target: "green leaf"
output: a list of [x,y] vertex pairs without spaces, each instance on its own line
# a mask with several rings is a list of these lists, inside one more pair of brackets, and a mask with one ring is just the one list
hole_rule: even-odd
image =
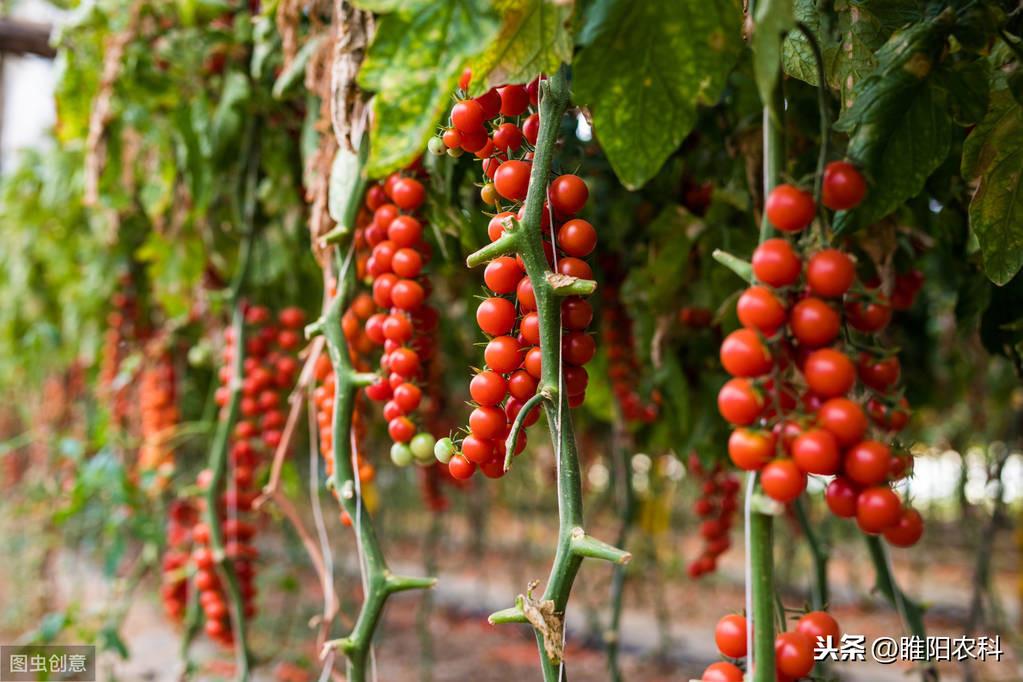
[[761,0],[756,3],[754,15],[755,26],[752,41],[754,72],[755,79],[763,102],[772,102],[772,93],[778,78],[778,66],[780,62],[784,33],[794,26],[794,9],[792,0]]
[[1008,90],[1003,89],[992,93],[990,108],[985,118],[970,134],[964,143],[962,163],[963,178],[977,181],[976,189],[969,207],[970,225],[980,244],[984,272],[996,284],[1003,285],[1010,281],[1023,265],[1023,107],[1013,99]]
[[275,81],[272,90],[272,96],[276,99],[282,99],[295,86],[301,83],[305,75],[307,65],[320,46],[326,35],[322,34],[306,41],[287,68],[282,71]]
[[[576,101],[591,108],[595,131],[617,176],[629,189],[639,188],[655,175],[696,123],[697,104],[715,104],[742,49],[741,36],[741,11],[731,0],[649,0],[645,2],[618,0],[595,30],[593,42],[579,53],[573,67],[573,90]],[[643,66],[637,75],[636,64]]]
[[359,74],[359,86],[377,93],[372,102],[374,112],[368,173],[371,177],[378,177],[407,165],[421,153],[448,104],[460,73],[467,62],[482,51],[497,32],[498,23],[484,0],[440,0],[385,15],[380,19],[374,39]]
[[356,210],[361,198],[362,192],[357,189],[364,185],[364,177],[361,173],[361,162],[358,154],[347,149],[342,148],[337,151],[331,167],[331,173],[328,188],[328,210],[332,219],[340,226],[354,227],[354,225],[345,225],[354,215],[352,208],[354,203]]
[[895,33],[877,54],[878,66],[856,89],[852,105],[845,111],[835,125],[835,129],[851,133],[847,155],[864,168],[871,184],[866,200],[854,210],[836,215],[835,226],[839,232],[861,228],[891,213],[904,201],[919,194],[931,173],[938,168],[948,155],[952,125],[944,92],[934,86],[930,77],[939,53],[945,44],[948,23],[937,21],[914,25],[903,31]]
[[243,72],[232,71],[226,74],[222,95],[214,114],[210,137],[214,148],[218,154],[224,152],[231,147],[238,138],[241,132],[243,121],[243,111],[244,105],[251,96],[251,90],[248,79]]
[[473,73],[471,92],[476,96],[494,86],[506,83],[520,83],[530,81],[540,73],[554,73],[562,63],[572,62],[573,42],[569,27],[573,15],[574,3],[557,0],[505,0],[496,7],[503,13],[503,22],[496,40],[471,64]]
[[948,93],[948,101],[951,107],[953,118],[957,124],[964,126],[975,125],[983,119],[988,108],[989,92],[990,63],[982,58],[969,61],[960,61],[946,67],[945,65],[936,72],[936,83]]
[[195,234],[177,234],[172,237],[153,230],[136,252],[136,257],[149,265],[150,280],[153,286],[153,293],[158,302],[163,306],[169,317],[177,317],[185,315],[191,307],[195,288],[200,282],[206,261],[206,255],[202,241]]

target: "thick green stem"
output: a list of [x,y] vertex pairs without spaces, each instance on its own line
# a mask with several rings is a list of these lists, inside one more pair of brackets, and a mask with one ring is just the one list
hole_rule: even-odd
[[341,266],[337,294],[317,327],[324,334],[335,377],[335,394],[332,425],[333,441],[333,472],[330,485],[340,505],[350,519],[357,539],[365,588],[364,600],[353,629],[347,637],[326,643],[325,647],[340,648],[347,658],[347,679],[351,682],[361,682],[366,679],[373,637],[388,597],[398,591],[430,588],[437,582],[432,578],[413,578],[396,576],[390,572],[372,522],[361,496],[351,444],[351,430],[356,393],[360,385],[364,385],[366,376],[353,371],[341,325],[341,314],[354,296],[356,281],[354,259],[349,251],[349,256]]
[[[618,495],[620,526],[616,544],[620,547],[626,546],[635,516],[636,503],[630,468],[631,444],[619,409],[613,428],[613,451],[615,471],[615,479]],[[623,679],[619,661],[621,621],[624,591],[628,568],[623,564],[617,564],[614,569],[611,590],[611,609],[608,627],[604,636],[608,668],[612,682],[619,682]]]
[[[553,621],[533,622],[545,681],[566,680],[562,666],[565,611],[575,577],[585,556],[625,563],[631,558],[629,554],[587,536],[583,530],[581,475],[576,443],[567,397],[561,392],[561,302],[546,259],[540,228],[552,158],[562,119],[569,100],[566,66],[562,66],[554,75],[540,83],[540,126],[532,164],[523,220],[511,233],[469,257],[466,262],[471,266],[481,264],[491,258],[516,250],[521,255],[535,294],[541,334],[542,371],[539,391],[544,397],[544,407],[557,461],[559,529],[555,558],[541,601],[551,603]],[[491,616],[491,622],[502,622],[519,617],[510,609]]]
[[798,522],[810,548],[814,567],[814,580],[811,586],[811,603],[814,610],[822,610],[827,606],[829,599],[827,569],[829,557],[827,549],[820,541],[812,527],[803,501],[801,497],[794,502],[793,507]]
[[752,604],[753,612],[751,622],[753,629],[753,682],[775,682],[774,644],[775,635],[774,626],[775,596],[773,570],[773,517],[759,512],[751,512],[748,530],[749,538],[752,588]]
[[[864,535],[875,571],[875,587],[897,611],[905,626],[913,636],[926,640],[926,631],[923,619],[923,608],[904,593],[898,585],[892,572],[888,552],[886,547],[878,536],[870,535]],[[922,679],[926,681],[937,680],[937,672],[932,664],[926,664],[921,671]]]
[[247,128],[245,175],[241,190],[242,206],[236,209],[236,218],[243,235],[241,251],[230,289],[230,302],[232,313],[231,329],[233,334],[234,350],[226,411],[218,422],[208,457],[208,468],[211,473],[211,479],[205,493],[205,518],[210,531],[210,546],[214,557],[216,569],[227,598],[233,635],[238,680],[247,681],[250,676],[250,653],[248,648],[244,605],[233,563],[226,555],[219,511],[221,494],[227,470],[227,457],[232,433],[240,411],[245,354],[245,320],[242,302],[242,291],[247,280],[255,238],[255,219],[259,163],[258,156],[259,135],[253,124]]

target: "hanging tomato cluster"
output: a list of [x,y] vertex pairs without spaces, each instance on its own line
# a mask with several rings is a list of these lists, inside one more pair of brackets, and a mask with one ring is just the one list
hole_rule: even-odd
[[[254,560],[259,555],[252,542],[256,529],[246,518],[258,493],[256,471],[263,457],[273,452],[281,442],[286,417],[282,407],[288,393],[294,385],[300,368],[296,355],[302,342],[301,331],[305,321],[305,314],[298,308],[282,309],[275,324],[269,309],[259,306],[249,306],[245,311],[246,336],[238,420],[235,425],[228,457],[228,482],[217,511],[220,518],[226,558],[231,561],[243,602],[245,618],[250,618],[255,612]],[[197,546],[192,555],[195,572],[195,584],[205,616],[205,632],[212,639],[226,646],[234,642],[224,588],[217,574],[211,542],[211,531],[207,523],[197,523],[193,529],[193,539]],[[232,328],[227,328],[224,337],[223,365],[219,372],[220,385],[214,399],[221,408],[226,408],[230,399],[234,358],[237,351]],[[211,471],[205,470],[199,476],[199,487],[204,490],[211,484]]]
[[612,389],[623,417],[631,422],[650,423],[655,421],[659,413],[660,393],[653,390],[649,401],[645,401],[638,391],[640,369],[636,357],[632,327],[632,321],[619,296],[620,277],[616,265],[616,259],[609,258],[602,262],[605,281],[602,287],[602,312],[601,319],[603,335],[607,342],[608,372]]
[[414,462],[431,463],[435,438],[413,420],[423,401],[423,379],[435,353],[435,336],[439,315],[426,301],[432,289],[424,269],[431,259],[431,248],[424,238],[424,223],[422,217],[416,215],[427,197],[424,185],[414,175],[394,173],[384,183],[371,186],[366,193],[365,208],[372,212],[372,220],[357,236],[357,250],[364,244],[372,250],[364,265],[367,274],[372,280],[372,300],[378,309],[364,321],[364,332],[371,342],[384,348],[380,363],[382,377],[364,390],[370,399],[384,403],[383,412],[392,442],[391,459],[396,465],[405,466]]
[[[825,611],[810,611],[799,618],[794,629],[778,633],[775,638],[775,657],[776,679],[780,682],[790,682],[809,675],[814,667],[815,655],[819,642],[830,643],[836,647],[840,640],[840,629],[836,620]],[[715,628],[715,642],[722,656],[738,661],[748,655],[747,620],[742,615],[730,614],[720,618]],[[701,677],[701,682],[743,682],[743,669],[731,661],[714,662],[705,669]]]
[[142,472],[155,472],[154,488],[160,489],[165,485],[173,471],[174,463],[174,451],[170,443],[170,436],[180,417],[176,402],[175,370],[171,356],[162,340],[148,343],[146,363],[141,375],[139,399],[141,414],[141,434],[142,442],[139,454],[139,467]]
[[162,562],[162,577],[161,596],[166,614],[171,620],[180,621],[183,616],[187,602],[188,592],[188,580],[187,571],[192,543],[192,530],[198,518],[197,510],[191,502],[186,500],[175,500],[169,505],[166,535],[167,543]]
[[145,340],[149,330],[143,320],[137,292],[130,272],[119,276],[119,290],[112,295],[113,310],[107,315],[107,328],[104,335],[99,381],[102,396],[111,412],[112,421],[120,428],[126,428],[134,407],[132,396],[133,383],[120,376],[124,360],[134,350],[137,343]]
[[[458,445],[444,438],[434,452],[457,480],[469,479],[479,467],[488,478],[504,476],[505,442],[512,424],[527,401],[535,395],[541,378],[541,327],[534,290],[520,256],[500,256],[485,266],[484,281],[491,294],[477,306],[476,321],[488,338],[484,351],[485,368],[474,376],[469,385],[474,407],[469,418],[468,433]],[[497,242],[509,221],[524,219],[532,155],[540,120],[535,112],[522,119],[531,104],[536,107],[538,79],[527,85],[508,85],[493,89],[474,99],[462,99],[453,106],[450,117],[451,125],[440,138],[450,150],[458,146],[482,159],[483,175],[489,180],[482,191],[483,201],[501,209],[504,200],[512,210],[500,210],[488,223],[488,237]],[[593,252],[597,239],[596,229],[587,221],[576,217],[588,200],[588,189],[581,177],[563,173],[550,183],[539,226],[549,267],[556,273],[590,281],[594,273],[584,258]],[[584,367],[596,351],[594,338],[586,331],[594,316],[591,304],[582,296],[570,296],[561,301],[561,356],[563,363],[563,388],[570,407],[579,407],[584,400],[589,377]],[[528,428],[539,420],[539,406],[534,406],[524,419],[523,426]],[[526,447],[525,427],[519,434],[515,455]],[[463,76],[463,91],[468,84]]]
[[709,472],[702,464],[696,455],[692,454],[689,460],[688,473],[702,479],[701,495],[694,504],[693,511],[701,520],[700,535],[704,542],[704,551],[688,565],[687,571],[690,577],[697,578],[714,571],[717,566],[717,559],[730,548],[729,534],[738,505],[737,496],[740,486],[738,479],[733,475],[724,471],[720,465],[716,465]]
[[[718,404],[722,416],[736,426],[728,441],[728,453],[738,468],[760,472],[760,484],[767,495],[783,504],[794,501],[806,487],[808,474],[833,477],[825,497],[833,514],[855,519],[864,533],[884,534],[890,543],[904,547],[915,543],[923,532],[920,514],[904,506],[890,484],[907,476],[912,460],[907,452],[894,451],[889,442],[908,420],[908,405],[897,389],[899,365],[895,354],[875,355],[885,344],[877,335],[888,325],[892,314],[890,301],[879,289],[865,286],[858,278],[854,260],[843,250],[819,247],[808,236],[797,246],[784,237],[765,240],[753,253],[752,270],[756,283],[741,294],[736,309],[743,328],[728,335],[719,350],[724,368],[734,377],[719,391]],[[791,185],[779,185],[769,194],[765,208],[768,220],[780,231],[795,235],[811,224],[817,209],[811,195]],[[867,186],[852,164],[834,161],[825,172],[822,195],[825,206],[837,210],[852,208],[862,200]]]

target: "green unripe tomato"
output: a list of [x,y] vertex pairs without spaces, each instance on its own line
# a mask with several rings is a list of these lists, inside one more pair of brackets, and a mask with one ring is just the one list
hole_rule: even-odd
[[391,460],[396,466],[403,467],[410,465],[413,460],[413,455],[409,446],[403,443],[394,443],[391,448],[390,453]]
[[447,151],[447,147],[444,144],[442,139],[438,137],[432,137],[428,143],[428,150],[433,154],[439,156],[443,155]]
[[446,150],[446,152],[450,157],[454,158],[458,158],[463,154],[463,150],[459,147],[454,147]]
[[456,451],[453,441],[448,436],[437,441],[433,449],[434,455],[438,461],[444,464],[448,464]]
[[410,441],[409,446],[414,457],[419,461],[425,460],[428,462],[432,461],[436,440],[430,433],[422,432],[416,434]]

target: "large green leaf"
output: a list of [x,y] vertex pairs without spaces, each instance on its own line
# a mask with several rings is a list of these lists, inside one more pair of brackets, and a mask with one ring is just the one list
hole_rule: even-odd
[[654,176],[695,124],[697,104],[715,104],[742,48],[740,8],[729,0],[618,0],[594,30],[594,40],[575,58],[573,89],[576,101],[591,108],[595,130],[614,171],[626,187],[637,188]]
[[[795,0],[795,17],[813,32],[821,47],[828,86],[840,94],[843,109],[851,105],[855,88],[877,67],[877,52],[884,44],[893,30],[923,17],[923,5],[917,0],[878,0],[863,2],[835,0],[833,16],[824,13],[815,0]],[[783,44],[783,69],[787,74],[813,85],[818,83],[814,58],[808,42],[801,33],[792,31]]]
[[934,86],[931,77],[938,55],[945,44],[948,24],[939,22],[916,25],[894,34],[877,54],[878,66],[855,90],[853,102],[835,125],[836,129],[851,133],[847,155],[865,169],[872,184],[866,200],[853,211],[839,213],[836,217],[836,229],[843,231],[863,227],[891,213],[904,201],[920,193],[929,175],[945,160],[949,151],[952,126],[944,91]]
[[504,17],[497,39],[472,64],[473,73],[472,92],[477,95],[496,85],[527,82],[540,73],[552,73],[562,64],[572,60],[573,41],[569,28],[575,3],[561,0],[506,0],[497,5]]
[[977,181],[976,190],[969,206],[970,225],[980,244],[984,271],[993,282],[1002,286],[1010,281],[1023,265],[1023,107],[1013,99],[1007,89],[992,92],[991,104],[986,117],[971,133],[964,144],[962,163],[962,172],[965,178]]
[[367,171],[372,177],[378,177],[406,165],[422,152],[438,121],[447,107],[461,71],[469,60],[481,52],[497,32],[498,22],[484,0],[439,0],[425,4],[402,7],[380,19],[373,43],[359,73],[359,84],[365,89],[374,91],[371,148]]

